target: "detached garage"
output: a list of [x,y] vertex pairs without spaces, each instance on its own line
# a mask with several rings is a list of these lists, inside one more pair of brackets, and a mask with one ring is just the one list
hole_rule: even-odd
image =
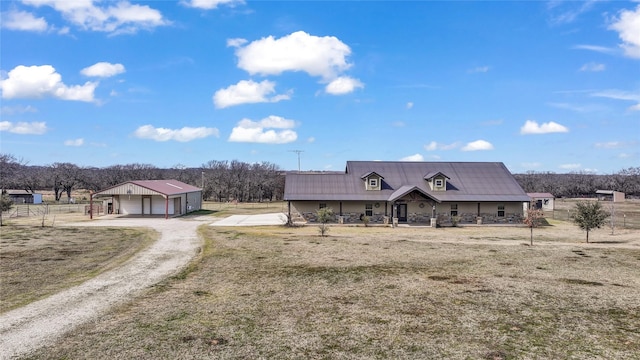
[[176,180],[137,180],[123,183],[100,191],[92,195],[92,200],[97,201],[101,199],[106,213],[129,215],[164,215],[165,219],[171,216],[179,216],[194,211],[200,210],[202,205],[202,189]]

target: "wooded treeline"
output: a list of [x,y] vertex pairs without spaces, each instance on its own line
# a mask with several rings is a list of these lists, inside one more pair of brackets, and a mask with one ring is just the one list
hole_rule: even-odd
[[[115,165],[103,168],[81,167],[71,163],[56,163],[46,166],[31,166],[9,154],[0,154],[0,189],[17,189],[35,192],[46,190],[54,190],[56,201],[60,201],[64,195],[70,199],[72,190],[85,189],[96,191],[128,181],[135,180],[174,179],[202,188],[205,200],[226,201],[254,202],[283,199],[285,172],[276,165],[268,162],[250,164],[235,160],[229,161],[212,160],[197,168],[189,168],[179,165],[166,169],[158,168],[152,165],[135,163],[123,165]],[[624,192],[629,197],[640,198],[640,167],[631,167],[609,175],[597,175],[580,172],[564,174],[558,174],[550,172],[531,172],[513,175],[526,192],[548,192],[557,197],[590,197],[595,195],[596,190],[612,190]]]
[[597,175],[581,172],[562,174],[558,174],[550,172],[528,172],[524,174],[515,174],[514,176],[526,193],[537,192],[545,192],[553,194],[556,197],[594,197],[596,190],[611,190],[623,192],[629,197],[640,198],[640,167],[631,167],[622,170],[615,174],[605,175]]
[[135,163],[122,165],[115,165],[102,168],[90,167],[81,167],[71,163],[55,163],[45,166],[30,166],[12,155],[0,154],[0,188],[25,190],[34,193],[44,190],[54,191],[56,201],[70,199],[72,191],[82,189],[97,191],[128,181],[137,180],[174,179],[191,185],[203,188],[203,195],[206,200],[226,201],[235,200],[242,202],[257,202],[282,199],[284,191],[284,172],[277,165],[266,162],[250,164],[235,160],[229,161],[212,160],[197,168],[189,168],[179,165],[166,169],[158,168],[152,165]]

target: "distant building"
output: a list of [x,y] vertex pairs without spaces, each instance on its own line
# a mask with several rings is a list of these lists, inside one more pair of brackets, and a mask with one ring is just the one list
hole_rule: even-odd
[[545,211],[553,211],[555,207],[554,202],[555,198],[553,194],[549,193],[526,193],[531,199],[531,205],[538,209]]
[[92,195],[94,199],[101,198],[107,213],[130,215],[162,215],[166,218],[185,214],[194,211],[200,210],[202,206],[202,189],[176,180],[138,180],[125,182],[97,192]]
[[42,204],[42,194],[34,193],[29,192],[25,190],[5,190],[5,192],[9,197],[14,204]]
[[625,202],[625,193],[616,191],[608,190],[598,190],[597,189],[596,194],[599,200],[607,201],[620,202]]

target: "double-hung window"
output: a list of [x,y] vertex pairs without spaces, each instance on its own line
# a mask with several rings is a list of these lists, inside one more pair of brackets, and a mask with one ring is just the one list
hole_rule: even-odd
[[365,215],[369,217],[373,216],[373,205],[371,204],[366,204],[365,207]]

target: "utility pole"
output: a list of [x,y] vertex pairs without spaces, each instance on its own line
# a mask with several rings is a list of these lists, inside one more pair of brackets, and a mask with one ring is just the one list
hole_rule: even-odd
[[300,163],[300,154],[305,151],[301,150],[290,150],[290,152],[293,152],[297,154],[298,162],[298,172],[302,171],[301,170]]

